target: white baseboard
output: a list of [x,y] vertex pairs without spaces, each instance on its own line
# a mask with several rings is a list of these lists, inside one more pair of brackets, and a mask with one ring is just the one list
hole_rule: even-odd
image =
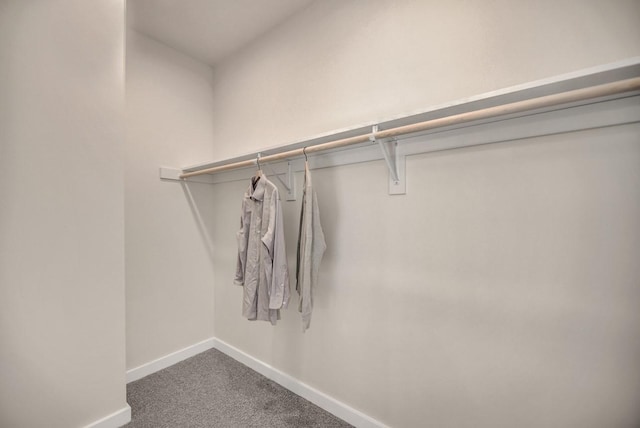
[[131,421],[131,407],[128,405],[119,410],[109,415],[86,426],[85,428],[118,428],[123,426]]
[[213,347],[284,387],[318,406],[326,411],[359,428],[388,428],[386,425],[349,406],[306,384],[281,371],[218,339],[213,338],[214,343]]
[[127,383],[132,382],[182,361],[214,347],[214,338],[210,338],[172,353],[142,365],[129,370],[126,372]]

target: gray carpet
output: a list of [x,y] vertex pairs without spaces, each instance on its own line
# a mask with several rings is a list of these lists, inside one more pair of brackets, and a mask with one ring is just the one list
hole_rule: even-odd
[[130,428],[195,427],[247,428],[252,427],[352,427],[346,423],[217,350],[212,349],[127,385],[127,400],[132,409],[132,422],[125,426]]

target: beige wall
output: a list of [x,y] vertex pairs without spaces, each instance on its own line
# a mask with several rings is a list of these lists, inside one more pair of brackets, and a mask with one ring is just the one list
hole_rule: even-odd
[[301,13],[216,68],[214,131],[216,159],[306,139],[312,136],[365,123],[374,123],[424,110],[433,106],[522,83],[640,55],[640,2],[633,0],[561,0],[526,1],[494,0],[487,1],[381,0],[325,0],[315,2]]
[[124,1],[44,1],[4,0],[0,5],[0,187],[0,427],[76,427],[88,424],[126,407],[125,394],[124,209],[123,205],[124,69]]
[[[437,426],[448,427],[633,426],[640,390],[637,356],[640,351],[640,318],[636,303],[640,297],[640,275],[635,256],[640,250],[640,191],[628,186],[640,179],[639,125],[621,127],[409,157],[406,170],[410,186],[407,196],[391,197],[386,193],[384,162],[360,164],[313,171],[328,248],[323,261],[311,329],[303,335],[295,301],[275,328],[265,323],[250,323],[241,317],[241,289],[231,283],[235,267],[234,230],[229,226],[237,222],[237,205],[246,183],[240,182],[216,185],[214,196],[219,205],[214,236],[215,247],[231,249],[216,252],[216,337],[393,427]],[[284,203],[288,257],[293,275],[299,203]]]
[[127,137],[125,167],[125,213],[127,308],[127,368],[131,369],[213,336],[213,269],[211,257],[212,248],[209,232],[215,213],[216,205],[210,195],[210,185],[193,183],[183,186],[176,182],[160,181],[158,171],[159,166],[177,167],[196,163],[213,157],[212,137],[213,131],[212,111],[211,68],[133,31],[128,31],[126,81],[127,89]]
[[[636,403],[640,400],[640,321],[635,303],[640,299],[640,275],[634,255],[640,253],[640,192],[631,184],[639,181],[640,149],[637,124],[411,157],[407,160],[408,195],[389,197],[383,161],[313,171],[328,247],[321,269],[311,329],[304,335],[294,301],[277,327],[241,318],[241,288],[232,284],[235,262],[235,229],[246,181],[214,185],[215,336],[276,368],[393,427],[439,426],[448,427],[633,426],[637,421]],[[214,83],[214,148],[217,159],[302,139],[339,128],[391,118],[479,93],[640,55],[640,3],[633,1],[492,2],[320,1],[217,68]],[[284,203],[288,256],[293,276],[299,202]]]

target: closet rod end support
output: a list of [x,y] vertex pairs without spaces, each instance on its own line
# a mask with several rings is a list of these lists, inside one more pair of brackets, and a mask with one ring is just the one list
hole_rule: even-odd
[[376,137],[376,133],[377,133],[379,129],[377,124],[372,126],[372,130],[370,135],[369,136],[369,141],[373,144],[375,144],[377,142]]
[[163,180],[184,181],[181,177],[183,173],[183,171],[179,169],[173,168],[164,167],[160,167],[159,170],[160,178]]

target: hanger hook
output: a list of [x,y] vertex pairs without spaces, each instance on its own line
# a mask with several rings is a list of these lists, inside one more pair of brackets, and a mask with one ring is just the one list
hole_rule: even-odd
[[308,158],[306,152],[306,148],[308,147],[303,147],[303,153],[305,157],[305,161],[308,161]]
[[259,152],[257,155],[256,162],[258,170],[261,170],[260,159],[261,155]]

